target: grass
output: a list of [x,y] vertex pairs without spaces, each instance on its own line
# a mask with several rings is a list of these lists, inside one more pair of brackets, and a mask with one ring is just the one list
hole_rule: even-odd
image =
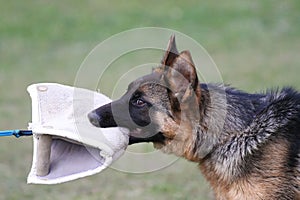
[[[150,26],[166,27],[180,31],[192,37],[205,47],[216,63],[222,75],[223,81],[237,87],[251,92],[263,90],[270,87],[290,85],[300,90],[300,61],[299,56],[300,42],[299,38],[300,32],[300,3],[296,0],[278,1],[280,0],[252,1],[247,2],[235,0],[226,1],[176,1],[172,3],[165,1],[111,1],[107,2],[70,0],[64,1],[0,1],[0,129],[26,128],[31,116],[30,103],[26,88],[29,84],[37,82],[58,82],[72,85],[80,65],[88,53],[92,49],[100,42],[112,35],[131,28]],[[109,169],[102,173],[94,176],[66,184],[51,186],[26,185],[26,177],[31,165],[32,147],[31,138],[20,139],[8,138],[0,138],[0,199],[146,199],[209,199],[211,195],[210,189],[199,172],[196,165],[180,159],[168,168],[152,173],[135,175],[124,173]]]

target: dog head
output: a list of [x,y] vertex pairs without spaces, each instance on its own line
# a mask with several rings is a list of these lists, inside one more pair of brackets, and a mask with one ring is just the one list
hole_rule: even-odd
[[167,49],[159,66],[153,70],[151,74],[142,77],[129,84],[127,92],[119,99],[96,109],[89,113],[88,117],[91,123],[98,127],[114,127],[118,126],[125,127],[130,129],[130,144],[141,142],[153,142],[156,148],[160,148],[166,152],[174,153],[187,158],[193,160],[192,150],[195,139],[194,132],[196,126],[199,126],[200,115],[199,111],[201,92],[196,70],[189,51],[183,51],[179,53],[176,47],[175,38],[173,35],[169,41]]

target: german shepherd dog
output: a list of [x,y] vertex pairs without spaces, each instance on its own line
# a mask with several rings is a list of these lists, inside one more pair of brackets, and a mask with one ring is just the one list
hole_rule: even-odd
[[249,94],[222,84],[200,84],[197,75],[196,69],[189,51],[178,52],[175,42],[176,37],[172,36],[160,65],[149,74],[134,81],[129,85],[126,93],[119,99],[96,109],[88,114],[89,122],[98,127],[113,127],[120,126],[130,129],[130,144],[142,142],[153,142],[155,148],[159,148],[164,152],[177,155],[199,164],[199,168],[210,183],[217,200],[233,199],[231,200],[260,199],[267,200],[300,199],[300,93],[289,87],[278,90],[270,90],[263,93]]

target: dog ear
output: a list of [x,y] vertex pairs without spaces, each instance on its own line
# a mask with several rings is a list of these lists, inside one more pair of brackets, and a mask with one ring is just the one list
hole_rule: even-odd
[[177,49],[175,39],[175,35],[172,35],[169,40],[166,52],[165,53],[161,62],[164,66],[171,66],[174,61],[176,57],[178,57],[179,54]]
[[185,101],[190,97],[191,97],[195,94],[198,100],[199,99],[200,99],[201,92],[199,83],[196,69],[192,60],[192,59],[191,55],[189,51],[183,51],[175,58],[170,66],[165,68],[164,77],[166,83],[171,92],[179,101],[179,103]]

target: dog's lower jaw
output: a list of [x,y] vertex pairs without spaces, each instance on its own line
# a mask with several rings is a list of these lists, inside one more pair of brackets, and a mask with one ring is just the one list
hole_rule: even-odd
[[135,144],[138,143],[147,142],[151,142],[163,145],[165,143],[165,139],[166,139],[164,135],[160,132],[159,132],[155,134],[151,134],[148,132],[139,128],[134,128],[136,129],[131,129],[129,135],[129,145]]

